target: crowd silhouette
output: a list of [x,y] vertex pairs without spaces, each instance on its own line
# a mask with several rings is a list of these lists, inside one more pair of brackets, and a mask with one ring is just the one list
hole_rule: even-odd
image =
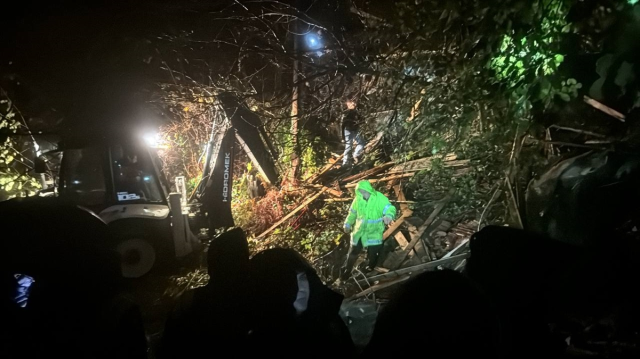
[[[230,230],[213,239],[207,253],[209,282],[206,286],[185,292],[179,299],[167,319],[163,334],[156,347],[149,348],[139,308],[123,294],[116,254],[105,249],[107,227],[87,211],[74,206],[52,212],[45,206],[36,211],[23,204],[2,204],[0,214],[3,222],[25,227],[18,239],[3,239],[2,262],[2,337],[0,355],[4,358],[41,358],[58,356],[68,358],[184,358],[273,356],[289,358],[380,358],[413,354],[433,358],[569,358],[571,342],[586,342],[601,332],[602,339],[623,338],[633,341],[639,330],[638,296],[630,285],[638,274],[633,262],[635,253],[627,247],[610,245],[610,249],[577,247],[523,231],[502,227],[487,227],[473,236],[470,242],[471,255],[463,272],[440,270],[419,274],[401,286],[380,312],[369,343],[361,348],[354,344],[347,325],[339,315],[345,297],[324,284],[310,263],[293,249],[269,249],[250,256],[245,233],[240,229]],[[591,332],[568,336],[551,327],[570,327],[576,318],[608,318],[615,328],[601,320],[590,327]],[[628,350],[624,354],[608,355],[613,358],[633,357],[638,351]]]

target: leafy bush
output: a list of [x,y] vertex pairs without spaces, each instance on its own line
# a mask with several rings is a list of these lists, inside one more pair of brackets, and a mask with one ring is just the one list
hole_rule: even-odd
[[21,147],[13,136],[23,127],[17,119],[12,102],[3,98],[0,102],[0,201],[6,200],[16,197],[34,196],[40,187],[39,182],[29,174],[30,167],[26,164],[31,161],[24,156]]

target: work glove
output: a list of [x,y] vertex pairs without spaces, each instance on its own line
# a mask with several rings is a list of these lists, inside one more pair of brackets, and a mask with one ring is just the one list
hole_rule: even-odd
[[384,224],[388,226],[392,222],[392,218],[388,216],[384,216],[383,219]]

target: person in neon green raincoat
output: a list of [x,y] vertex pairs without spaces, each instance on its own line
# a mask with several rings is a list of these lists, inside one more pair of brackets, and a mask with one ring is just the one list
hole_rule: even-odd
[[347,258],[342,269],[341,277],[344,279],[350,274],[354,264],[363,248],[367,248],[367,254],[369,262],[367,267],[369,271],[375,267],[382,248],[384,231],[386,226],[392,222],[396,215],[396,209],[390,202],[388,198],[381,193],[375,190],[368,181],[360,181],[357,185],[355,193],[355,198],[351,205],[347,218],[344,224],[344,229],[346,233],[351,233],[351,244]]

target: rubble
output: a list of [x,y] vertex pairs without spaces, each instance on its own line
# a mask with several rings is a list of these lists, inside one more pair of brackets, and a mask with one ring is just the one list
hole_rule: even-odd
[[363,274],[358,277],[357,288],[344,290],[353,299],[366,297],[380,290],[391,287],[408,279],[414,275],[429,270],[445,267],[459,270],[463,267],[468,251],[465,244],[478,227],[478,222],[457,223],[459,222],[440,215],[455,194],[449,192],[445,197],[434,203],[434,209],[427,219],[415,217],[409,205],[415,203],[406,199],[402,187],[402,182],[412,178],[417,172],[430,169],[435,159],[441,161],[441,165],[454,169],[456,175],[462,175],[470,170],[470,161],[451,155],[436,157],[428,157],[402,163],[387,162],[369,169],[355,168],[361,172],[354,173],[338,166],[341,156],[331,160],[316,174],[307,178],[297,186],[305,193],[304,198],[297,207],[265,231],[255,238],[263,240],[263,245],[271,243],[267,237],[273,230],[282,225],[313,202],[319,200],[326,202],[348,202],[352,200],[351,190],[356,186],[358,181],[367,180],[373,183],[386,183],[388,198],[399,207],[398,217],[387,229],[384,234],[387,249],[391,248],[391,252],[381,258],[382,265],[362,279]]

